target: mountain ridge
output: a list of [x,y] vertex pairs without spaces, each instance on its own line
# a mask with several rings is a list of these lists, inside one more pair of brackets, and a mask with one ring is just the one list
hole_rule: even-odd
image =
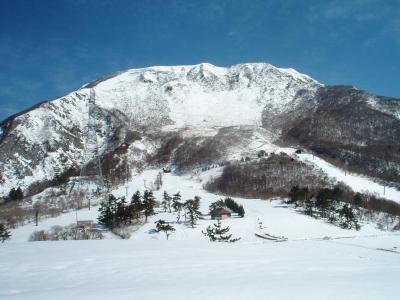
[[[354,107],[347,105],[348,110],[371,111],[376,120],[386,119],[377,130],[382,133],[387,121],[393,129],[391,135],[396,135],[400,117],[400,105],[394,99],[376,96],[354,88],[326,86],[306,75],[289,68],[277,68],[267,63],[244,63],[225,68],[206,63],[196,65],[170,66],[158,66],[117,72],[82,85],[79,89],[56,99],[40,103],[30,109],[10,117],[0,123],[1,132],[0,147],[0,173],[3,179],[0,183],[0,195],[6,195],[11,187],[22,185],[26,191],[36,182],[52,182],[55,178],[52,166],[57,166],[65,174],[77,174],[83,158],[84,134],[87,122],[87,101],[90,88],[96,92],[98,135],[101,156],[105,157],[128,140],[132,132],[137,132],[135,136],[141,136],[142,144],[129,152],[131,156],[155,155],[166,142],[163,132],[185,131],[189,128],[199,128],[194,136],[214,145],[211,138],[203,135],[209,128],[226,128],[242,126],[264,127],[271,142],[301,144],[308,149],[315,148],[315,142],[321,139],[316,137],[310,142],[302,136],[313,136],[311,129],[320,112],[333,116],[332,108],[323,104],[325,98],[333,97],[332,103],[357,103]],[[334,128],[347,121],[341,117],[331,121]],[[235,129],[221,135],[227,139],[229,134],[237,139]],[[367,131],[358,138],[360,143],[368,140]],[[368,120],[361,120],[358,126],[369,128]],[[395,172],[400,173],[397,154],[395,155]],[[158,136],[149,138],[148,130],[158,132]],[[193,151],[194,141],[184,144]],[[223,154],[215,156],[221,160]],[[384,119],[383,114],[391,116]],[[303,131],[296,130],[299,125]],[[346,143],[352,143],[351,138]]]

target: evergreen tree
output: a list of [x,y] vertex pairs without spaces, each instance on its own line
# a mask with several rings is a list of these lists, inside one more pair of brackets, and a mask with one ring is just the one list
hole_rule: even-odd
[[103,202],[100,204],[98,222],[112,229],[113,228],[128,224],[130,223],[129,208],[126,204],[125,197],[117,198],[114,195],[110,194],[108,200]]
[[176,230],[175,229],[172,225],[168,224],[165,220],[161,220],[161,219],[156,222],[155,221],[156,227],[156,231],[158,232],[163,231],[166,235],[166,236],[167,241],[169,237],[172,232]]
[[133,218],[133,219],[138,220],[140,219],[142,211],[143,211],[144,207],[143,208],[142,197],[140,191],[136,191],[133,195],[131,199],[130,206],[130,212]]
[[306,199],[304,203],[305,214],[312,216],[313,216],[314,212],[314,202],[312,198],[310,199]]
[[209,209],[211,211],[212,211],[217,208],[223,207],[227,207],[226,206],[225,202],[221,199],[219,200],[214,202],[210,204]]
[[164,191],[162,204],[164,211],[167,211],[167,208],[170,213],[171,213],[171,205],[172,199],[170,195],[165,191]]
[[174,193],[172,200],[172,207],[177,214],[177,220],[178,224],[180,222],[181,212],[183,208],[183,203],[179,201],[181,201],[181,196],[179,192],[175,194]]
[[117,199],[116,203],[115,222],[117,226],[121,225],[122,224],[126,225],[128,223],[129,217],[129,210],[126,204],[125,196]]
[[13,188],[10,190],[8,198],[13,201],[13,200],[15,201],[22,200],[24,195],[23,194],[23,193],[20,187],[16,188],[18,189]]
[[244,209],[242,205],[240,205],[238,209],[238,212],[237,212],[240,217],[244,217],[245,213]]
[[191,224],[192,228],[194,228],[194,226],[201,215],[201,212],[199,211],[200,205],[200,197],[196,196],[195,196],[193,200],[191,199],[187,200],[184,205],[186,209],[187,210],[186,215],[188,219],[190,224]]
[[361,194],[357,192],[354,196],[353,201],[354,205],[358,207],[360,207],[362,205],[363,201]]
[[267,154],[265,150],[260,150],[257,155],[259,159],[260,158],[265,157]]
[[331,204],[329,200],[329,198],[331,195],[331,190],[327,189],[321,189],[317,195],[315,204],[316,208],[318,208],[320,212],[320,216],[325,219],[327,210],[329,210],[331,206]]
[[148,216],[150,216],[154,214],[154,209],[156,205],[156,200],[154,196],[152,191],[145,190],[144,194],[143,195],[143,205],[145,218],[145,222],[147,222]]
[[341,227],[345,229],[350,229],[354,228],[354,229],[358,230],[361,228],[359,224],[358,223],[356,216],[352,208],[347,204],[346,204],[337,212],[339,212],[340,224]]
[[305,201],[307,198],[309,191],[308,187],[305,187],[300,189],[299,186],[295,185],[297,186],[293,186],[289,193],[290,201],[289,199],[288,203],[293,203],[297,208],[299,205],[299,201]]
[[230,197],[226,197],[228,198],[225,198],[224,202],[223,202],[227,208],[228,208],[232,211],[236,213],[241,217],[244,217],[245,212],[243,206],[240,205],[231,198]]
[[8,239],[12,236],[11,235],[9,231],[7,229],[5,225],[0,223],[0,241],[3,243]]
[[336,203],[337,205],[340,201],[340,199],[343,195],[343,191],[340,187],[336,185],[333,190],[332,193],[332,198]]
[[289,193],[290,201],[289,199],[288,203],[292,203],[297,204],[297,202],[299,199],[299,193],[300,189],[299,189],[298,185],[294,186],[293,186]]
[[114,211],[113,206],[116,200],[116,198],[111,194],[110,193],[108,200],[100,203],[98,222],[101,224],[109,227],[112,228],[114,223]]
[[224,228],[223,229],[222,224],[220,220],[217,220],[217,223],[209,226],[207,227],[205,232],[203,231],[201,232],[211,240],[209,241],[216,242],[214,241],[221,242],[235,242],[241,239],[239,238],[232,238],[232,234],[228,234],[230,230],[229,226]]

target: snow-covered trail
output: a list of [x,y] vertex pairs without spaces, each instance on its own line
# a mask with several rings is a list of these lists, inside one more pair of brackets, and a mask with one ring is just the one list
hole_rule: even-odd
[[395,201],[400,203],[400,191],[395,188],[385,186],[381,183],[375,182],[370,178],[359,174],[350,173],[333,165],[322,159],[309,153],[295,154],[294,153],[296,149],[292,148],[281,148],[276,152],[284,152],[291,156],[296,155],[298,159],[307,163],[315,166],[319,168],[324,172],[330,177],[343,182],[352,188],[355,192],[368,192],[377,194],[380,197]]

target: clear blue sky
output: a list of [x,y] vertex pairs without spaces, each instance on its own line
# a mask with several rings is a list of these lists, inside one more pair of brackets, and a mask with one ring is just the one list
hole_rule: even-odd
[[126,0],[0,0],[0,119],[40,101],[58,97],[77,88],[86,82],[119,70],[154,65],[194,64],[204,62],[225,66],[245,62],[267,62],[280,67],[292,67],[326,84],[350,84],[377,94],[400,98],[400,0],[356,0],[294,1],[274,0],[270,1],[246,0],[191,1],[187,0]]

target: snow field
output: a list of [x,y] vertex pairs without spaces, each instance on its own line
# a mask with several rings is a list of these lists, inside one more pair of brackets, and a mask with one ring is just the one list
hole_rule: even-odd
[[[207,216],[193,229],[182,223],[176,224],[175,214],[160,212],[153,217],[127,240],[120,239],[109,233],[104,240],[78,241],[26,242],[30,233],[37,229],[47,229],[55,225],[67,225],[76,221],[75,211],[55,218],[43,220],[38,227],[27,225],[14,230],[11,240],[1,245],[0,264],[0,299],[189,299],[396,299],[400,291],[398,280],[400,276],[400,234],[383,232],[365,223],[360,231],[345,230],[302,214],[282,204],[280,200],[271,201],[233,198],[245,207],[246,214],[244,218],[233,218],[221,221],[224,226],[230,226],[233,237],[242,237],[239,242],[226,244],[209,242],[200,232],[214,222]],[[210,194],[202,189],[202,184],[212,176],[218,176],[222,168],[217,168],[191,176],[164,175],[162,189],[154,194],[160,201],[164,190],[171,194],[181,191],[182,201],[197,195],[201,197],[201,211],[207,214],[209,204],[219,199],[220,195]],[[135,177],[128,186],[128,200],[137,189],[143,191],[149,183],[154,180],[159,170],[148,170]],[[155,227],[154,222],[160,218],[171,222],[176,229],[167,242],[164,233],[149,233]],[[274,235],[288,236],[288,242],[273,242],[254,237],[261,219],[265,232]],[[96,207],[91,210],[78,210],[78,220],[97,219]],[[126,195],[126,187],[121,187],[113,192],[117,196]]]
[[0,292],[2,299],[199,299],[283,299],[396,299],[399,291],[398,281],[400,269],[398,255],[361,248],[345,247],[328,242],[314,241],[299,243],[231,244],[205,244],[193,242],[146,241],[104,240],[103,241],[55,242],[45,242],[29,243],[24,247],[2,249],[3,255],[14,258],[19,257],[17,261],[10,259],[1,263],[3,287]]

